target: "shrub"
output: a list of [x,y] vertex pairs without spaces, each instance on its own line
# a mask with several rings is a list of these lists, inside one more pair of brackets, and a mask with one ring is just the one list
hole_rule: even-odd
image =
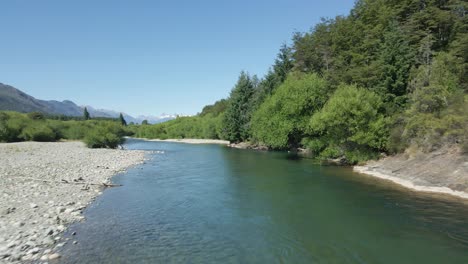
[[55,141],[57,137],[53,130],[44,124],[41,124],[33,123],[24,128],[19,137],[27,141],[31,141],[48,142]]
[[28,118],[32,119],[33,120],[44,120],[45,118],[44,114],[40,112],[31,112],[27,114]]
[[123,136],[113,131],[111,126],[104,126],[100,127],[97,127],[93,129],[84,137],[84,141],[86,145],[90,148],[116,148],[120,145],[124,143],[124,139]]

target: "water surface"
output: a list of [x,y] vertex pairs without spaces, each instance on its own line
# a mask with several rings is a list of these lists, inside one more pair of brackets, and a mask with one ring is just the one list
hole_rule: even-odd
[[131,140],[126,144],[127,148],[159,151],[150,155],[146,163],[113,178],[123,187],[107,189],[85,212],[87,221],[73,225],[67,235],[79,244],[68,243],[63,252],[62,263],[468,263],[468,205],[461,200],[415,193],[375,179],[353,173],[349,168],[321,167],[306,159],[298,159],[285,153],[259,152],[232,149],[215,145],[199,145]]

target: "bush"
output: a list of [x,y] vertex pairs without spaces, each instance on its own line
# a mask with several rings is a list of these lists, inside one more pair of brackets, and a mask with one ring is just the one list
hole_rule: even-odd
[[29,125],[25,128],[24,128],[19,137],[27,141],[31,141],[48,142],[55,141],[57,137],[53,130],[44,124],[39,124],[31,123],[33,124]]
[[28,118],[32,119],[33,120],[44,120],[45,118],[44,114],[40,112],[31,112],[27,114]]
[[16,142],[24,140],[20,137],[20,135],[23,129],[27,125],[28,121],[22,116],[19,117],[21,118],[11,117],[8,120],[0,121],[0,141],[3,142]]
[[90,148],[116,148],[120,145],[124,143],[125,140],[122,135],[116,132],[114,126],[105,126],[97,127],[93,129],[84,137],[84,141],[86,145]]

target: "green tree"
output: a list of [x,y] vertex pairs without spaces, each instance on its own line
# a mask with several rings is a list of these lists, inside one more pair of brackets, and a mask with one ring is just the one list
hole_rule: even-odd
[[223,122],[224,128],[223,137],[232,142],[237,142],[247,140],[250,135],[250,124],[252,105],[252,99],[255,89],[255,85],[251,77],[246,72],[241,72],[236,85],[231,91]]
[[308,145],[316,153],[320,153],[323,158],[336,158],[344,155],[350,163],[354,163],[374,157],[377,152],[386,149],[388,135],[387,120],[381,111],[383,103],[379,95],[373,92],[351,85],[341,85],[321,110],[312,116],[310,120],[310,134],[312,135],[308,141]]
[[380,53],[378,63],[382,70],[382,74],[379,82],[380,89],[378,91],[386,101],[394,103],[399,106],[403,105],[406,100],[405,96],[407,93],[407,87],[410,69],[413,62],[413,55],[408,42],[407,42],[403,33],[395,21],[390,24],[388,31],[384,35],[384,40],[380,49]]
[[146,120],[143,120],[141,124],[144,125],[148,125],[148,120],[144,119]]
[[85,107],[83,112],[83,116],[84,120],[89,120],[90,119],[90,115],[87,109],[87,107]]
[[119,121],[121,125],[126,126],[127,126],[127,123],[122,114],[121,112],[119,116]]
[[275,149],[284,149],[298,146],[304,135],[307,127],[308,121],[314,112],[320,109],[327,100],[328,88],[326,81],[315,74],[308,74],[296,73],[290,75],[271,97],[267,98],[266,100],[254,114],[252,120],[252,128],[253,138],[257,141]]

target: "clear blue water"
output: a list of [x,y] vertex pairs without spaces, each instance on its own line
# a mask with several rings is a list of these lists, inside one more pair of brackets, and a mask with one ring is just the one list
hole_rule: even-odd
[[79,244],[67,243],[62,252],[61,263],[468,263],[468,205],[465,201],[441,196],[414,193],[373,178],[353,173],[350,168],[321,167],[306,159],[298,159],[285,153],[260,152],[232,149],[215,145],[196,145],[130,140],[125,146],[130,149],[158,150],[164,152],[151,154],[147,162],[115,177],[114,181],[123,187],[107,189],[85,212],[86,221],[72,226],[65,235]]

